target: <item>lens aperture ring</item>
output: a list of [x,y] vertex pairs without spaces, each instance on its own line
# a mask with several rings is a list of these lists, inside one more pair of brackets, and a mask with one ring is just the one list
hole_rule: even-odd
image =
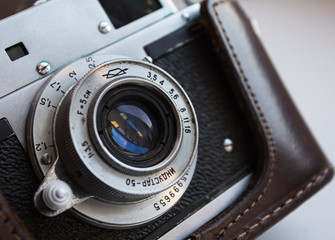
[[[145,82],[145,80],[134,77],[127,79],[119,80],[117,84],[111,83],[102,90],[93,101],[90,107],[88,122],[89,129],[92,140],[100,155],[109,163],[114,167],[129,174],[138,175],[143,175],[159,171],[165,167],[174,158],[168,156],[172,151],[180,142],[180,134],[177,132],[180,127],[179,119],[176,118],[177,113],[173,110],[174,106],[168,100],[160,90]],[[151,148],[137,147],[141,142],[145,142],[141,145],[150,145],[149,140],[153,142]],[[142,125],[137,123],[140,122],[150,130],[148,132],[144,131]],[[136,137],[140,139],[137,146],[134,140]],[[128,136],[127,131],[135,133]],[[107,118],[108,113],[113,116]],[[110,127],[106,126],[106,123],[110,125]],[[135,121],[131,119],[135,117]],[[178,151],[177,148],[174,153]]]

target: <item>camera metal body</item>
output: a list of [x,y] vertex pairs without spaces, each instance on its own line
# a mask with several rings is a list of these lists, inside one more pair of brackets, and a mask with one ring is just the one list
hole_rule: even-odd
[[[0,118],[6,118],[31,161],[40,185],[30,200],[43,215],[40,219],[64,215],[68,209],[79,218],[73,221],[85,221],[98,227],[89,232],[108,234],[105,229],[131,229],[131,235],[138,238],[148,237],[183,238],[214,217],[236,199],[246,187],[249,181],[254,155],[252,144],[244,147],[238,145],[248,143],[244,136],[250,136],[247,124],[242,120],[243,116],[232,95],[218,101],[206,97],[204,102],[196,92],[207,87],[208,95],[215,95],[215,84],[205,79],[198,84],[191,79],[207,75],[189,63],[199,61],[182,54],[172,55],[195,40],[207,38],[200,23],[200,5],[196,4],[178,12],[170,1],[144,1],[153,9],[146,9],[147,16],[127,14],[119,10],[117,15],[134,17],[120,21],[103,1],[89,0],[53,0],[39,5],[3,20],[0,24],[1,39],[0,48],[5,50],[0,56],[1,81],[0,96]],[[159,134],[169,126],[165,136],[173,135],[170,146],[164,153],[165,145],[152,154],[128,153],[129,149],[124,148],[120,151],[119,142],[107,143],[110,135],[98,132],[106,127],[105,119],[112,111],[113,107],[118,108],[118,116],[123,116],[119,109],[123,105],[141,108],[138,102],[151,105],[142,109],[148,116],[141,119],[155,118],[159,129]],[[212,107],[215,111],[214,127],[207,120],[212,117]],[[141,227],[151,223],[150,230],[143,234]],[[217,72],[216,76],[228,77],[209,62]],[[228,109],[220,109],[220,101],[225,102]],[[192,103],[197,97],[201,102],[193,107]],[[221,121],[220,112],[229,114]],[[223,130],[221,125],[216,129],[216,121],[226,126]],[[109,230],[121,237],[120,230]],[[111,120],[113,128],[118,128],[118,123]],[[191,200],[182,200],[183,193]],[[169,55],[179,60],[169,61]],[[190,182],[194,173],[196,182]],[[227,126],[230,120],[235,127]],[[128,151],[127,156],[123,155],[124,149]],[[219,152],[220,157],[210,154]],[[119,105],[111,103],[113,98]],[[106,107],[108,112],[101,115]],[[201,189],[197,193],[191,189]],[[221,164],[227,167],[228,174]],[[196,165],[198,151],[200,156]],[[209,114],[202,109],[208,108]],[[203,132],[206,136],[201,141]],[[150,162],[157,157],[157,162]],[[199,49],[195,47],[190,52]]]

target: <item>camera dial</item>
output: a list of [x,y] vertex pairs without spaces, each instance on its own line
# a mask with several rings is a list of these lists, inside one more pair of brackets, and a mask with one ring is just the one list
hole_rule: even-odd
[[[35,205],[40,212],[47,216],[54,216],[70,209],[86,221],[106,228],[121,228],[142,225],[157,218],[171,208],[182,196],[190,182],[196,165],[198,138],[198,128],[195,112],[189,99],[179,84],[165,71],[148,62],[117,56],[90,56],[79,60],[65,67],[49,78],[38,93],[33,103],[28,122],[28,140],[30,147],[30,153],[36,173],[43,180],[35,195]],[[46,192],[55,181],[64,182],[70,189],[66,192],[72,194],[69,201],[55,208],[53,201]],[[63,192],[61,188],[55,192]]]

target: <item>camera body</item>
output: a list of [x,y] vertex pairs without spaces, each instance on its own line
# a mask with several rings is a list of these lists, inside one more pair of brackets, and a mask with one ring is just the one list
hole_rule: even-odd
[[[60,237],[88,238],[152,238],[173,236],[182,239],[214,217],[236,199],[247,186],[256,156],[250,128],[228,82],[230,77],[226,70],[221,68],[205,29],[200,20],[200,6],[196,4],[178,12],[170,1],[143,1],[147,16],[130,4],[124,13],[117,7],[113,10],[103,1],[88,0],[82,1],[54,0],[37,6],[3,20],[0,24],[0,31],[5,38],[1,40],[1,47],[6,50],[1,54],[0,68],[3,75],[0,92],[0,117],[8,119],[0,131],[10,133],[2,138],[0,149],[1,163],[1,188],[11,205],[37,237],[42,238],[52,235]],[[148,116],[141,118],[144,123],[146,118],[156,119],[159,135],[169,126],[163,136],[173,136],[168,150],[152,150],[152,154],[127,153],[125,158],[116,141],[108,144],[108,131],[103,137],[97,129],[105,127],[105,118],[110,115],[114,108],[118,108],[118,116],[129,112],[119,113],[123,105],[142,109]],[[63,197],[70,192],[71,197],[59,208],[57,196]],[[17,176],[23,176],[19,182],[6,183]],[[66,183],[66,187],[53,185],[54,181]],[[155,162],[150,162],[160,154],[164,154]],[[18,189],[24,189],[21,196],[17,196]],[[64,229],[61,235],[57,235],[57,229]],[[107,107],[107,114],[98,116]],[[73,231],[78,232],[78,236],[71,236]],[[142,107],[149,102],[158,103]],[[110,100],[115,96],[122,96],[115,100]],[[119,124],[111,120],[114,127]],[[155,112],[169,112],[160,115]],[[15,170],[7,174],[13,166]],[[50,226],[57,226],[54,231]]]

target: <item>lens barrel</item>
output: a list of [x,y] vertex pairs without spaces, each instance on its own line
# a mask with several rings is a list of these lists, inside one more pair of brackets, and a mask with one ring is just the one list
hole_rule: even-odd
[[[69,174],[82,188],[90,194],[106,201],[123,202],[130,202],[140,200],[156,194],[165,190],[180,180],[196,160],[197,142],[197,130],[195,115],[186,95],[177,83],[167,74],[153,65],[144,62],[126,61],[118,61],[104,64],[88,74],[66,95],[60,106],[56,119],[56,142],[59,152],[59,156]],[[115,74],[116,71],[124,71],[124,74]]]
[[[195,169],[198,145],[198,127],[195,113],[189,98],[179,84],[165,71],[150,63],[115,55],[96,55],[83,58],[68,65],[50,77],[40,89],[33,102],[28,125],[28,134],[29,150],[36,173],[43,179],[34,196],[34,203],[38,210],[47,217],[55,216],[69,209],[79,217],[95,225],[110,228],[126,228],[139,226],[155,219],[171,209],[184,194],[191,181]],[[63,208],[56,211],[48,208],[43,203],[43,193],[53,180],[64,181],[71,187],[72,201]],[[49,158],[51,164],[45,164],[44,158]]]

